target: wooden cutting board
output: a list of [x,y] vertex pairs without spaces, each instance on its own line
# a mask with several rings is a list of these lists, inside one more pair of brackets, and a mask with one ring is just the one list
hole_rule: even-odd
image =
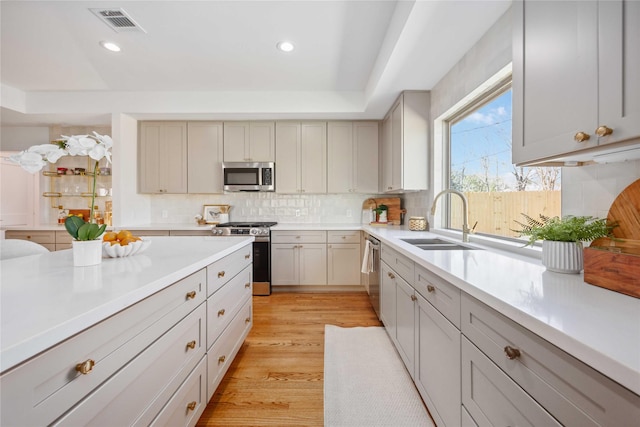
[[401,199],[398,197],[392,197],[388,198],[374,198],[368,199],[363,202],[363,209],[374,209],[383,204],[388,207],[387,218],[390,223],[400,224],[401,216]]
[[619,225],[612,230],[615,238],[622,240],[613,240],[606,238],[598,239],[591,244],[591,246],[640,247],[640,179],[638,179],[623,190],[616,198],[610,208],[607,217],[608,221]]

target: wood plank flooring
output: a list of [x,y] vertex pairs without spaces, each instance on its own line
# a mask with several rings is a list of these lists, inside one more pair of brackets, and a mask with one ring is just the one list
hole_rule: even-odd
[[270,296],[253,296],[254,325],[244,344],[198,423],[197,427],[212,426],[323,426],[323,403],[324,325],[331,324],[345,327],[362,326],[381,326],[369,302],[367,292],[352,293],[275,293]]

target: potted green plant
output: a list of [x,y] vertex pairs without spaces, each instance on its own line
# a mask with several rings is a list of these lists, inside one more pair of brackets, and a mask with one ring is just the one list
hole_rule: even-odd
[[579,273],[583,268],[583,242],[594,240],[598,238],[610,236],[615,225],[608,223],[606,219],[589,216],[577,216],[551,217],[540,215],[538,220],[522,213],[525,222],[514,221],[523,228],[514,231],[518,232],[520,236],[529,236],[528,246],[542,239],[542,264],[550,271],[562,273]]
[[378,216],[377,221],[377,222],[382,223],[386,223],[387,221],[387,216],[388,208],[386,205],[382,204],[375,209],[374,210]]
[[35,173],[41,170],[47,163],[56,163],[62,156],[88,156],[95,161],[93,173],[91,207],[88,221],[75,216],[70,216],[65,219],[65,227],[68,233],[73,237],[74,265],[79,266],[93,265],[101,262],[102,247],[99,238],[105,231],[106,225],[99,225],[92,222],[96,191],[96,183],[99,161],[104,158],[111,163],[111,150],[113,143],[111,137],[94,132],[94,135],[63,136],[51,144],[44,144],[33,146],[19,153],[10,156],[9,160],[17,164],[30,173]]

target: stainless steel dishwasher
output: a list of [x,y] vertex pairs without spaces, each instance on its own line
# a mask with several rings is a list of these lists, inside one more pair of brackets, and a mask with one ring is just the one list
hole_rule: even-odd
[[[380,317],[380,242],[375,238],[367,234],[365,238],[366,242],[365,251],[367,251],[364,258],[368,257],[368,263],[366,263],[366,275],[369,295],[371,303],[379,319]],[[363,261],[363,268],[365,268],[365,264]]]

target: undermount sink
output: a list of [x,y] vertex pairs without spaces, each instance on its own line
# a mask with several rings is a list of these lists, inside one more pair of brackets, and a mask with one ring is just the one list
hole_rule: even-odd
[[431,238],[427,239],[401,239],[401,240],[423,250],[478,250],[478,248],[471,247],[462,245],[444,240],[436,238]]

